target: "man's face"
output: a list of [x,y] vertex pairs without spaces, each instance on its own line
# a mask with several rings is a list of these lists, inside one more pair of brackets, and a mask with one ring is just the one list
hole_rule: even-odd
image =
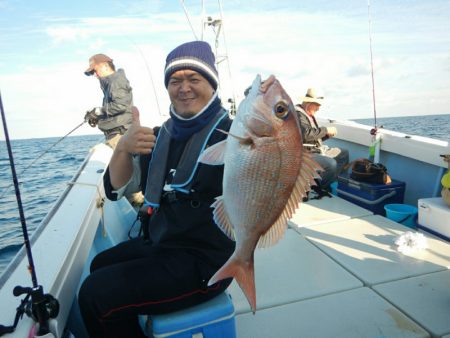
[[194,116],[202,110],[210,100],[214,94],[214,90],[210,83],[200,74],[195,71],[187,69],[174,72],[171,76],[168,83],[168,91],[171,102],[176,112],[181,116],[187,118]]
[[307,104],[306,113],[307,111],[308,115],[314,115],[320,109],[320,105],[312,102]]
[[108,64],[105,62],[95,63],[94,59],[90,61],[90,66],[93,66],[95,76],[98,78],[101,78],[111,74],[108,72],[109,68]]

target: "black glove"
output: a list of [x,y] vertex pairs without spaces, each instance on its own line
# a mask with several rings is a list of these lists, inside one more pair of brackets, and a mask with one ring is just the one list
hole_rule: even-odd
[[91,127],[96,127],[98,123],[98,120],[104,115],[101,107],[97,107],[85,113],[84,119],[87,123],[88,122]]

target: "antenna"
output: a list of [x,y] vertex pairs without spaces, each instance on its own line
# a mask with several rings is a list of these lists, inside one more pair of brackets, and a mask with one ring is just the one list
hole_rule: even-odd
[[[230,82],[231,92],[231,97],[226,101],[231,104],[230,108],[231,114],[235,114],[236,107],[236,103],[234,87],[234,83],[231,71],[225,32],[224,26],[224,22],[222,5],[220,0],[218,2],[220,13],[220,19],[214,19],[209,15],[203,27],[211,27],[215,35],[215,45],[216,65],[219,66],[222,62],[227,61],[228,74]],[[221,35],[223,39],[223,53],[219,52],[219,42]]]
[[[206,15],[205,5],[204,0],[201,0],[201,24],[202,24],[200,37],[202,41],[205,41],[205,34],[206,28],[211,28],[214,34],[214,44],[216,61],[215,63],[217,67],[224,61],[227,61],[229,80],[230,78],[231,94],[232,98],[228,98],[227,102],[231,104],[231,108],[230,108],[232,115],[235,110],[235,98],[233,81],[231,73],[230,65],[225,35],[222,5],[220,0],[218,0],[218,3],[220,11],[220,19],[215,19],[212,17]],[[194,35],[197,40],[198,40],[197,36],[192,25],[188,11],[184,3],[184,0],[179,0],[182,6],[189,24]],[[223,37],[224,53],[219,52],[219,42],[221,35]],[[220,82],[219,87],[223,88]]]

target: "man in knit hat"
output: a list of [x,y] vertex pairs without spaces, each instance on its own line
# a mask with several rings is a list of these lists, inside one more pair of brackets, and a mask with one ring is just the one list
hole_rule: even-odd
[[215,58],[208,43],[201,41],[183,43],[168,54],[164,71],[164,82],[170,98],[170,117],[162,127],[148,128],[140,125],[138,110],[133,111],[133,123],[116,147],[104,179],[104,184],[107,198],[115,200],[139,190],[145,193],[145,202],[140,214],[143,236],[124,242],[97,255],[91,265],[91,273],[84,282],[79,293],[80,309],[90,337],[144,337],[138,322],[138,314],[158,314],[179,310],[208,300],[223,292],[232,280],[227,280],[208,286],[209,279],[227,260],[234,250],[234,244],[215,224],[210,206],[222,192],[223,166],[212,166],[196,162],[205,147],[212,145],[225,139],[226,135],[218,130],[229,130],[231,121],[218,96],[218,75],[214,62]]

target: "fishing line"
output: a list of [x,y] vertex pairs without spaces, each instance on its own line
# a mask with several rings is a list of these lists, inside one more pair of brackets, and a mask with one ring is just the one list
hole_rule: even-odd
[[198,40],[198,38],[192,25],[189,14],[188,13],[186,6],[185,8],[184,0],[180,0],[180,2],[182,6],[184,11],[189,24],[191,28],[193,35],[194,33],[195,40]]
[[[84,121],[78,125],[74,128],[68,133],[54,143],[46,150],[29,164],[26,168],[23,169],[19,175],[21,177],[30,167],[47,153],[54,147],[72,133],[84,124],[87,121]],[[1,196],[0,194],[0,199],[4,197],[9,190],[13,185],[13,183],[5,188],[5,190]],[[3,109],[2,107],[2,111],[3,113]]]
[[158,97],[156,90],[156,89],[153,78],[152,73],[145,57],[145,56],[142,51],[134,41],[130,38],[128,38],[129,41],[133,46],[139,53],[144,62],[146,69],[149,75],[153,91],[155,98],[156,103],[159,115],[162,117],[162,116],[166,116],[161,113]]

